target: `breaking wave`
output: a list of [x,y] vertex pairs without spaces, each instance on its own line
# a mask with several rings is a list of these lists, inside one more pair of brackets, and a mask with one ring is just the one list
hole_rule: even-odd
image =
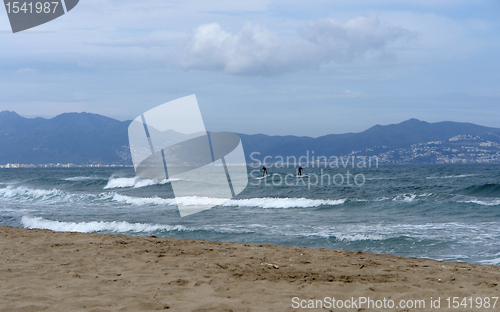
[[152,198],[142,198],[132,197],[116,194],[113,198],[113,200],[130,204],[139,205],[162,205],[160,204],[173,205],[188,206],[205,205],[231,207],[253,207],[281,209],[292,208],[307,208],[318,207],[324,205],[338,205],[342,204],[346,201],[345,199],[331,200],[323,200],[300,198],[259,198],[228,200],[224,198],[215,198],[191,196],[187,197],[178,197],[174,199],[166,199],[154,197]]
[[333,206],[345,203],[346,199],[327,200],[300,198],[267,198],[233,199],[191,196],[172,198],[148,197],[135,197],[114,193],[116,192],[106,192],[98,194],[75,194],[56,189],[49,190],[33,189],[22,187],[8,187],[0,190],[0,199],[27,201],[35,201],[53,203],[65,203],[107,201],[139,206],[156,205],[164,205],[173,206],[177,205],[184,206],[209,205],[213,206],[236,207],[253,207],[283,209],[290,208],[313,208],[328,205]]
[[459,178],[463,178],[468,177],[475,176],[475,174],[463,174],[461,175],[442,176],[432,176],[426,178],[428,179],[448,179]]
[[132,178],[110,178],[104,189],[130,188],[138,188],[150,186],[155,185],[163,185],[168,183],[172,181],[176,181],[180,179],[144,179],[137,176]]
[[423,194],[418,194],[420,195],[414,194],[401,194],[396,196],[392,199],[393,201],[402,202],[409,202],[407,203],[413,202],[416,200],[424,200],[433,195],[432,193],[427,193]]
[[47,229],[55,231],[74,232],[90,233],[91,232],[100,232],[104,231],[109,232],[123,233],[130,232],[139,232],[148,233],[156,231],[190,231],[189,229],[181,225],[177,225],[173,226],[169,225],[149,224],[139,223],[131,223],[124,221],[102,222],[104,221],[82,222],[65,222],[49,220],[39,217],[33,217],[23,216],[20,221],[25,228],[34,229]]
[[157,232],[191,232],[200,231],[220,233],[227,233],[240,234],[251,233],[255,232],[251,229],[238,228],[231,224],[225,224],[218,226],[191,227],[187,227],[183,225],[168,225],[160,224],[138,223],[132,223],[125,221],[113,221],[109,222],[103,221],[79,222],[69,222],[50,220],[39,217],[22,216],[21,221],[22,226],[29,229],[46,229],[61,232],[75,232],[88,233],[97,232],[120,233],[138,233],[147,234]]
[[500,205],[500,199],[488,200],[470,199],[471,200],[461,201],[464,203],[471,203],[486,206],[495,206]]
[[279,208],[283,209],[290,208],[309,208],[322,206],[327,205],[335,206],[336,205],[340,205],[346,202],[346,199],[328,200],[309,199],[303,198],[253,198],[249,199],[231,200],[224,203],[223,206],[250,207],[273,208]]
[[481,185],[475,185],[465,188],[459,193],[471,196],[488,197],[500,197],[500,185],[498,184],[485,184]]
[[8,187],[0,190],[0,199],[16,200],[23,201],[44,201],[52,203],[63,203],[88,202],[98,200],[108,200],[113,198],[113,193],[110,192],[97,194],[77,194],[69,193],[56,189],[47,190],[39,189],[32,189],[24,187]]
[[107,179],[95,176],[88,177],[86,176],[75,176],[77,177],[72,177],[63,179],[64,181],[77,182],[84,181],[101,180],[105,180]]

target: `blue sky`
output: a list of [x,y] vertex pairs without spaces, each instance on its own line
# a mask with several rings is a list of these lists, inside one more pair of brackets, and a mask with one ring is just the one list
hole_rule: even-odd
[[186,95],[196,94],[207,130],[249,133],[283,134],[318,136],[333,133],[358,132],[377,124],[391,124],[414,118],[433,122],[446,120],[471,122],[500,128],[500,1],[433,0],[382,1],[350,0],[271,1],[187,0],[141,2],[125,0],[82,0],[71,12],[51,22],[20,33],[12,34],[5,10],[0,10],[0,110],[13,110],[24,116],[50,117],[66,112],[92,112],[123,120],[132,119],[155,106]]

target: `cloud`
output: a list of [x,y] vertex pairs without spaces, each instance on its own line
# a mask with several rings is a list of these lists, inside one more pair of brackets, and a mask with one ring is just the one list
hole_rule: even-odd
[[24,67],[26,68],[23,68],[16,70],[16,74],[25,75],[29,74],[33,74],[38,73],[38,69],[33,69],[28,67]]
[[394,43],[413,37],[413,33],[400,27],[392,26],[383,22],[376,16],[369,17],[358,17],[342,23],[332,19],[319,20],[312,22],[298,30],[295,38],[287,40],[279,37],[262,26],[249,24],[245,25],[240,33],[234,34],[227,32],[217,23],[202,25],[194,29],[192,36],[182,48],[182,66],[186,69],[221,71],[232,74],[249,75],[273,75],[305,69],[316,69],[325,64],[333,62],[339,64],[351,62],[358,59],[364,59],[376,56],[383,56]]

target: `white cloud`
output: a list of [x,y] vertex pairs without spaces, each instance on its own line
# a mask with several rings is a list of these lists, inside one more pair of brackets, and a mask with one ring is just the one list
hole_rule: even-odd
[[25,74],[33,74],[38,73],[38,70],[37,69],[33,69],[28,67],[20,69],[19,68],[16,72],[16,74],[24,75]]
[[332,62],[339,63],[345,63],[360,59],[384,55],[393,43],[413,37],[411,32],[400,27],[392,26],[383,22],[376,16],[369,17],[358,17],[342,23],[332,19],[317,20],[300,29],[295,38],[287,40],[279,37],[262,26],[247,24],[240,33],[234,34],[227,32],[218,24],[214,23],[199,26],[193,32],[192,36],[184,46],[182,51],[183,57],[182,64],[184,68],[221,71],[232,74],[253,75],[271,75],[311,68],[317,68],[323,64]]

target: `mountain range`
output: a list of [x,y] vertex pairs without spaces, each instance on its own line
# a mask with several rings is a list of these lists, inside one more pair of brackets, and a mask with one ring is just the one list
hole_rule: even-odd
[[31,164],[63,163],[86,164],[107,164],[114,163],[127,164],[131,163],[128,145],[127,129],[130,121],[123,122],[96,114],[84,113],[65,113],[50,119],[38,118],[31,119],[22,117],[15,112],[3,111],[0,116],[0,164],[12,163]]
[[[307,151],[324,156],[360,155],[369,156],[375,155],[389,163],[433,163],[456,159],[465,160],[460,162],[479,162],[475,159],[489,159],[495,162],[500,161],[500,128],[486,127],[469,123],[447,122],[430,123],[415,119],[411,119],[398,124],[386,125],[377,125],[358,133],[332,134],[319,137],[277,136],[239,134],[243,144],[247,161],[261,160],[266,156],[299,157],[305,155]],[[128,165],[132,164],[128,143],[128,127],[131,121],[120,121],[100,115],[88,113],[65,113],[50,119],[40,118],[25,118],[14,112],[4,111],[0,113],[0,165],[10,163],[28,164],[71,163],[79,165],[96,164],[117,164]]]

